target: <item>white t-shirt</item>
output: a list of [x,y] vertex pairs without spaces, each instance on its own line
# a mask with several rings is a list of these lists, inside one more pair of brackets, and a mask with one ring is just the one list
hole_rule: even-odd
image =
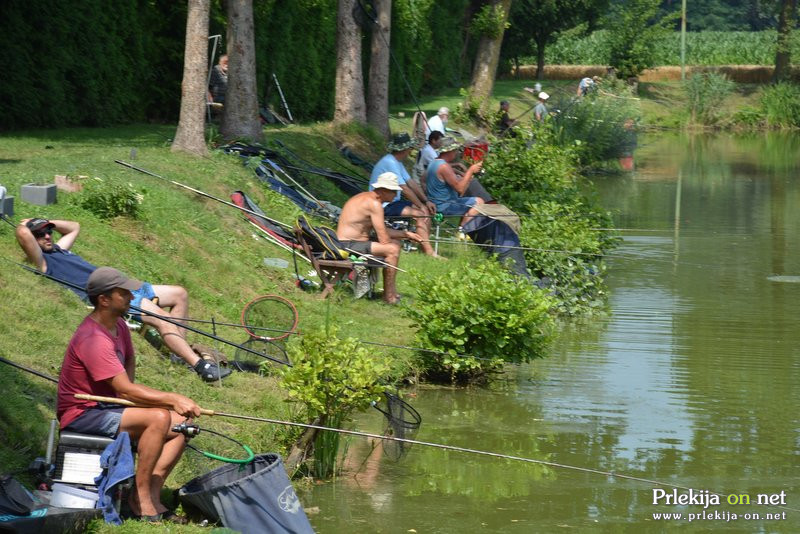
[[426,132],[426,137],[428,137],[433,130],[437,130],[444,134],[446,133],[445,127],[444,123],[439,115],[436,115],[428,120],[428,128]]

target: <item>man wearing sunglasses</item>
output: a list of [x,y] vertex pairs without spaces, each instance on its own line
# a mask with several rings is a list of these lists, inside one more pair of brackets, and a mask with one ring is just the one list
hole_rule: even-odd
[[[71,251],[80,231],[80,224],[74,221],[34,218],[21,221],[16,230],[16,238],[31,263],[48,276],[85,288],[89,278],[97,267]],[[132,310],[131,316],[135,320],[154,327],[158,331],[167,347],[194,369],[205,382],[214,382],[229,375],[231,370],[218,367],[215,363],[201,359],[192,349],[185,339],[186,331],[169,322]],[[188,316],[188,295],[184,287],[172,285],[153,285],[145,283],[135,293],[131,304],[147,312],[179,320]],[[69,288],[84,300],[88,298],[85,291]],[[61,236],[55,242],[53,232],[57,232]]]

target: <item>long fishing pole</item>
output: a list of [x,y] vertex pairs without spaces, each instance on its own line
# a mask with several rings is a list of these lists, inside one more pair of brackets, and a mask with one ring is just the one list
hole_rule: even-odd
[[[213,410],[201,408],[201,415],[224,417],[274,424],[299,427],[381,440],[387,440],[457,452],[479,455],[552,467],[640,482],[658,486],[664,486],[684,490],[695,489],[686,486],[614,472],[518,456],[445,444],[371,433],[354,430],[341,429],[318,425],[221,412]],[[77,399],[118,404],[126,406],[147,408],[154,406],[139,405],[128,400],[116,398],[81,394],[74,394]],[[778,505],[772,505],[779,508],[794,511],[800,510]],[[723,493],[708,492],[723,497]]]
[[271,218],[261,213],[256,212],[247,208],[242,207],[189,186],[162,176],[131,164],[120,160],[114,160],[114,162],[123,166],[153,177],[159,178],[179,187],[186,189],[202,196],[216,201],[244,212],[253,215],[260,217],[285,228],[292,229],[292,226],[277,220]]
[[6,359],[7,358],[0,357],[0,362],[1,362],[16,368],[30,373],[55,383],[58,383],[58,379],[54,377],[41,372],[36,370]]

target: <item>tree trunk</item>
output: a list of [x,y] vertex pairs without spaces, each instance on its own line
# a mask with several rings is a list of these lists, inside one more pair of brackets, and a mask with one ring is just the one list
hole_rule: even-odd
[[206,113],[208,62],[208,33],[210,0],[189,0],[188,5],[183,76],[179,123],[171,150],[185,152],[202,156],[207,154],[204,129]]
[[537,42],[537,63],[536,80],[543,80],[544,69],[545,59],[545,49],[546,43],[544,42],[541,43]]
[[773,76],[773,82],[779,82],[789,78],[791,62],[790,49],[791,32],[795,24],[796,16],[797,0],[781,0],[778,26],[777,47],[775,63],[775,68]]
[[373,4],[375,8],[379,25],[373,25],[370,62],[367,102],[367,115],[368,123],[374,127],[388,140],[390,133],[388,110],[389,76],[390,64],[390,52],[389,48],[391,28],[391,16],[392,0],[374,0]]
[[366,123],[366,109],[361,58],[361,32],[354,18],[353,13],[357,0],[339,0],[337,15],[337,58],[335,88],[335,100],[334,123],[340,123],[355,122]]
[[227,15],[228,23],[227,42],[228,62],[228,78],[221,130],[222,137],[227,140],[243,138],[258,142],[263,139],[263,132],[258,112],[253,11],[252,0],[227,0]]
[[505,25],[510,10],[511,0],[491,0],[491,5],[496,6],[503,10],[503,28],[497,38],[482,36],[479,42],[469,91],[470,99],[479,102],[481,111],[486,112],[488,108],[489,98],[492,93],[497,69],[499,62],[500,53]]

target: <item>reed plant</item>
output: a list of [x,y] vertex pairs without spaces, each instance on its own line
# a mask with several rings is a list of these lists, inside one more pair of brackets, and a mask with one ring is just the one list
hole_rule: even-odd
[[768,127],[779,129],[800,127],[800,87],[795,84],[787,82],[782,82],[769,87],[764,90],[761,99],[761,105],[764,110],[765,118]]
[[684,84],[688,100],[691,122],[704,125],[712,125],[718,122],[725,98],[734,91],[734,83],[726,75],[713,72],[693,74]]

